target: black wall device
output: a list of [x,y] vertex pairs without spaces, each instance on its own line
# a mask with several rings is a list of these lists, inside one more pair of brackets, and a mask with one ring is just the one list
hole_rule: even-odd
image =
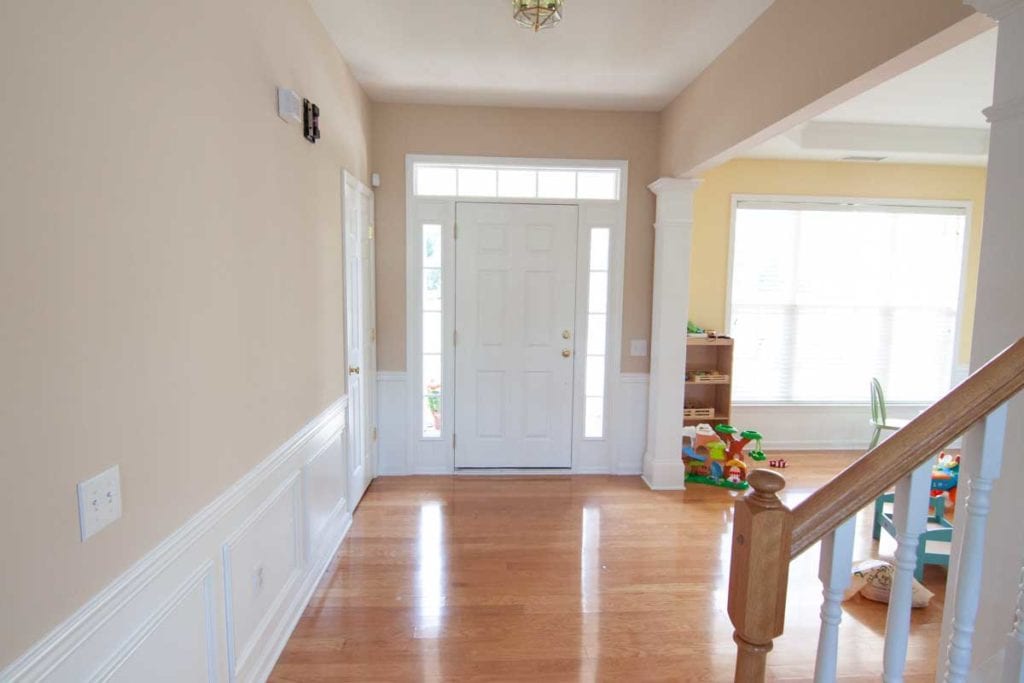
[[320,137],[319,117],[320,111],[318,106],[307,99],[303,99],[304,111],[303,117],[304,129],[304,137],[311,143],[315,144]]

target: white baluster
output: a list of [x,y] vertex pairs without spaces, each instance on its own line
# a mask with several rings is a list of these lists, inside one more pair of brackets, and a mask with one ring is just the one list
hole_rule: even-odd
[[981,454],[970,454],[979,458],[978,475],[968,483],[968,496],[965,502],[966,522],[962,527],[963,538],[957,576],[953,622],[947,655],[945,680],[949,683],[961,683],[967,680],[970,669],[973,635],[980,597],[986,524],[991,505],[991,490],[1001,468],[1008,407],[1004,404],[985,419]]
[[917,562],[917,550],[920,535],[926,530],[932,465],[930,460],[897,483],[893,507],[893,522],[896,529],[897,550],[895,556],[895,569],[889,598],[883,658],[883,682],[888,683],[898,683],[902,681],[908,649],[913,581]]
[[831,683],[836,680],[838,651],[838,629],[842,616],[842,609],[841,605],[844,592],[851,582],[852,560],[856,519],[855,515],[822,540],[819,570],[819,577],[823,584],[823,601],[820,614],[821,622],[814,678],[815,683]]
[[1024,683],[1024,565],[1022,565],[1019,577],[1017,604],[1014,623],[1006,650],[1006,654],[1004,662],[1003,683]]

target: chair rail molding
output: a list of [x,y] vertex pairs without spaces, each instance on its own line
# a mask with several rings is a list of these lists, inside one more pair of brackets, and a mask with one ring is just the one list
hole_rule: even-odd
[[[160,680],[217,681],[265,681],[352,521],[346,502],[346,429],[347,397],[342,396],[32,647],[0,672],[0,682],[42,681],[53,682],[147,680],[160,671]],[[236,646],[245,656],[235,657],[234,636],[245,636]]]
[[685,381],[686,344],[693,223],[693,198],[701,180],[664,177],[647,186],[656,196],[655,248],[652,305],[651,363],[649,386],[646,450],[643,461],[643,479],[653,489],[684,489],[684,472],[680,460]]

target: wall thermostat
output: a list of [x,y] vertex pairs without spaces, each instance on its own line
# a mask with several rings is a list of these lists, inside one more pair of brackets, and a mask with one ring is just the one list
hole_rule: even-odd
[[302,100],[297,93],[289,89],[278,87],[277,91],[278,103],[278,115],[287,122],[302,122],[303,108]]

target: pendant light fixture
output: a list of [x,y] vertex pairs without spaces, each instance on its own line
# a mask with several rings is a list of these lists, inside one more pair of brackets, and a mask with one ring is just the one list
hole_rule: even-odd
[[561,21],[564,0],[513,0],[513,18],[523,27],[532,28],[535,32],[541,29],[552,28]]

